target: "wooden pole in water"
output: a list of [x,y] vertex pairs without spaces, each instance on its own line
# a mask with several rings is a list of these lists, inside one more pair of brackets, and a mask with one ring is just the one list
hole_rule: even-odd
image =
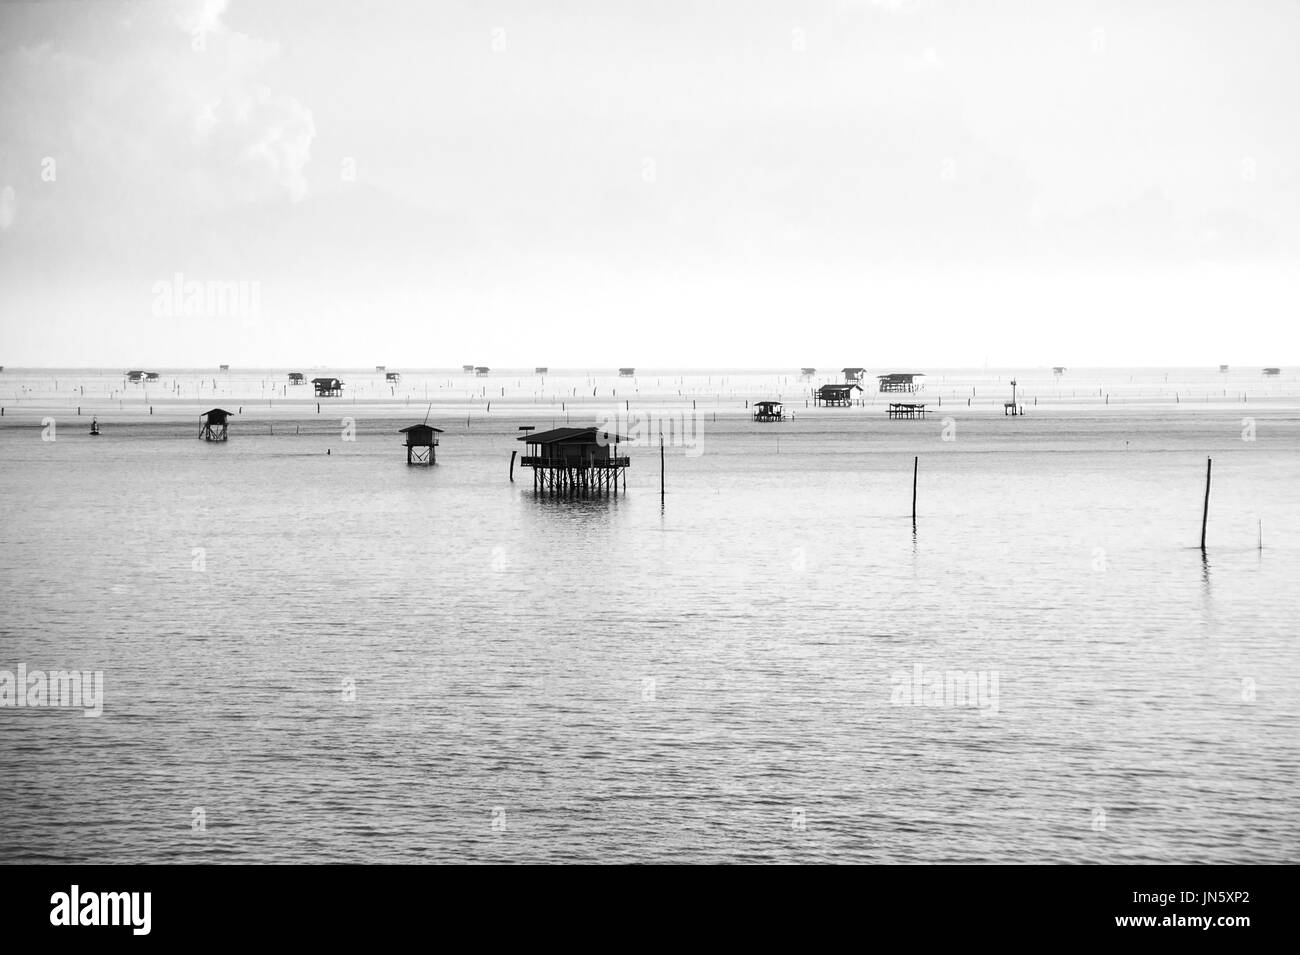
[[914,525],[916,521],[917,482],[917,477],[919,469],[919,455],[914,458],[914,476],[913,485],[912,508],[912,519]]
[[1201,540],[1200,549],[1204,555],[1206,548],[1206,533],[1208,518],[1208,506],[1210,494],[1212,459],[1207,458],[1206,486],[1205,492]]
[[665,467],[664,463],[665,459],[664,442],[662,432],[660,436],[661,464],[661,509],[664,505],[665,487]]

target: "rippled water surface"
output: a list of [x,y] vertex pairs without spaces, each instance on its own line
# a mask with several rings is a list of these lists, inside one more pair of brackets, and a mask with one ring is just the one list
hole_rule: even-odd
[[[0,379],[7,406],[0,432],[0,668],[103,670],[104,715],[50,707],[0,708],[0,859],[7,861],[295,861],[1286,862],[1300,844],[1300,638],[1300,418],[1294,401],[1174,403],[1153,374],[1145,401],[1084,403],[1044,378],[1025,417],[1007,419],[987,404],[965,407],[966,384],[932,381],[925,400],[944,404],[929,421],[888,421],[877,395],[866,408],[804,409],[803,386],[780,380],[795,420],[756,425],[741,402],[773,393],[777,379],[708,384],[719,397],[698,402],[701,454],[669,448],[662,510],[657,447],[632,447],[626,494],[588,502],[535,498],[525,473],[508,474],[518,423],[549,427],[558,411],[509,390],[499,405],[431,393],[432,421],[445,429],[435,469],[406,468],[396,431],[426,410],[346,401],[319,416],[310,400],[256,411],[254,382],[225,446],[197,441],[193,405],[101,402],[103,435],[90,439],[64,391],[41,398]],[[920,673],[976,672],[997,692],[970,705],[901,706]],[[1198,551],[1206,456],[1215,458],[1207,559]],[[691,407],[668,380],[635,386],[679,415]],[[919,521],[910,521],[913,456],[919,456]],[[57,441],[40,440],[44,415],[58,419]],[[341,440],[342,416],[355,418],[356,441]]]

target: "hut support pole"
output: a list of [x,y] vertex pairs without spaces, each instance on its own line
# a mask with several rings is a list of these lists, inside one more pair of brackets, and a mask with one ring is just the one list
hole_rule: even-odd
[[664,441],[662,433],[660,435],[661,465],[661,508],[663,508],[665,501],[665,458]]
[[1206,484],[1203,511],[1203,516],[1200,549],[1204,555],[1206,549],[1206,534],[1208,518],[1208,508],[1210,493],[1211,479],[1212,459],[1207,458]]
[[919,468],[919,456],[914,456],[914,470],[912,502],[912,521],[915,526],[916,520],[917,510],[916,506],[917,502],[917,480]]

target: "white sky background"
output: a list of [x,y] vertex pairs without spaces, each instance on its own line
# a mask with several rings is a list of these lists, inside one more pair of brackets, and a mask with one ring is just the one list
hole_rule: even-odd
[[[1290,364],[1300,362],[1300,4],[1293,2],[1102,2],[863,0],[363,2],[333,0],[99,3],[0,4],[0,364],[79,366],[533,366],[873,366]],[[153,284],[181,272],[186,280],[259,282],[258,316],[155,316]]]

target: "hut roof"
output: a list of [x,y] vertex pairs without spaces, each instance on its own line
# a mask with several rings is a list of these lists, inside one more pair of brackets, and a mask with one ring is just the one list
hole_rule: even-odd
[[443,429],[441,429],[425,424],[416,424],[399,430],[399,433],[408,433],[422,431],[428,431],[438,433],[444,433]]
[[824,385],[819,388],[819,393],[838,392],[845,392],[853,390],[863,391],[862,387],[854,383],[846,383],[844,384],[828,384]]
[[594,426],[583,428],[564,427],[521,436],[516,439],[531,444],[575,443],[582,444],[589,443],[614,444],[625,442],[627,438],[607,432],[599,432]]
[[898,380],[909,381],[917,377],[925,377],[924,373],[890,373],[877,376],[879,380]]
[[845,373],[851,373],[849,372],[860,373],[866,370],[862,367],[851,366],[853,367],[846,367],[841,370]]
[[217,418],[230,416],[235,414],[224,409],[214,408],[201,414],[200,417],[206,418],[213,417]]
[[312,379],[313,383],[322,382],[330,383],[339,382],[340,379],[332,377],[320,377]]
[[763,400],[755,402],[755,405],[759,407],[765,407],[782,406],[782,402],[771,400]]

